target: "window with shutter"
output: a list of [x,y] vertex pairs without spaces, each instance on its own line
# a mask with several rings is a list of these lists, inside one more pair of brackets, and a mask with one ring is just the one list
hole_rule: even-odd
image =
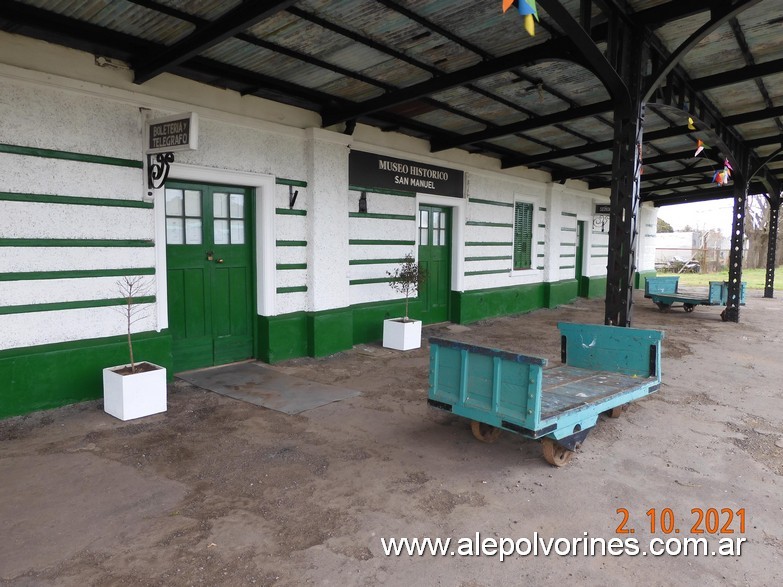
[[516,202],[514,209],[514,232],[513,255],[513,267],[515,270],[520,269],[529,269],[532,265],[533,214],[533,205],[528,203],[520,202]]

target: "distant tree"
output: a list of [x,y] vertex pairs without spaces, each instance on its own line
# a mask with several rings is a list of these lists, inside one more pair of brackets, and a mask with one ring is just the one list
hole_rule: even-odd
[[659,217],[657,220],[657,233],[670,233],[674,232],[673,227],[666,221]]
[[691,226],[686,224],[681,231],[682,232],[693,232],[694,230]]

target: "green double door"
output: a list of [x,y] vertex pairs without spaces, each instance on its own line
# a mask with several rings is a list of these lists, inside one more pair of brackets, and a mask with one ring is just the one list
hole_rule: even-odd
[[166,214],[168,307],[174,370],[179,371],[227,363],[253,357],[253,283],[251,233],[251,197],[243,188],[167,182],[165,190]]
[[444,322],[449,319],[449,306],[451,267],[451,235],[450,208],[420,205],[419,210],[418,222],[419,238],[418,259],[420,267],[426,272],[427,278],[418,294],[421,310],[420,317],[425,324]]

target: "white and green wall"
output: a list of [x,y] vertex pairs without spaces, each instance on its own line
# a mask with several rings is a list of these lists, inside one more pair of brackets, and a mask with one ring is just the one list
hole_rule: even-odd
[[[579,296],[604,296],[608,234],[592,227],[594,204],[608,202],[608,194],[590,192],[581,183],[552,184],[547,173],[522,169],[501,171],[496,160],[455,150],[433,157],[426,142],[360,125],[351,136],[321,128],[317,114],[165,75],[137,87],[128,68],[97,66],[95,56],[0,32],[0,417],[101,397],[101,368],[128,362],[117,278],[142,275],[149,286],[145,318],[134,325],[136,356],[170,368],[174,364],[169,323],[164,190],[146,196],[142,134],[147,120],[193,110],[199,117],[199,145],[196,151],[176,153],[171,180],[246,187],[253,198],[252,245],[254,356],[269,363],[301,356],[325,356],[381,337],[382,319],[402,315],[404,301],[388,285],[388,274],[407,253],[418,254],[417,212],[422,205],[447,206],[451,211],[449,320],[460,323],[563,304]],[[465,172],[463,198],[351,185],[347,163],[352,149]],[[533,208],[532,268],[512,270],[515,202],[528,202]],[[655,210],[645,208],[640,215],[640,271],[653,269]],[[576,280],[576,226],[582,221],[586,229],[580,280]],[[360,214],[358,204],[363,191],[369,211]]]

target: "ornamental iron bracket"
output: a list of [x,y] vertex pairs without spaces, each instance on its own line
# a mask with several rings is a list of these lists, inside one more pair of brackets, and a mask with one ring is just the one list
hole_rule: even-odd
[[165,153],[147,154],[147,169],[148,195],[152,196],[153,191],[161,188],[164,184],[170,172],[170,166],[174,161],[174,152],[163,152]]

